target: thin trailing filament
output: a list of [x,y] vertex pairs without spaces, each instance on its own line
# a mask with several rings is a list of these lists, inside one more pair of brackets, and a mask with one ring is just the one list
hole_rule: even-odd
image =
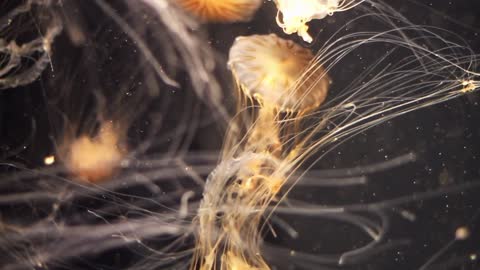
[[297,33],[305,41],[310,43],[314,40],[308,32],[309,27],[308,27],[307,23],[314,19],[323,19],[328,15],[332,15],[334,12],[343,11],[351,8],[363,1],[349,0],[275,0],[278,9],[277,20],[278,25],[283,29],[285,33],[290,34]]
[[260,6],[262,2],[261,0],[224,0],[220,1],[216,0],[176,0],[177,3],[187,11],[204,21],[213,22],[221,22],[225,23],[230,22],[234,22],[249,21],[253,16]]
[[[151,112],[140,85],[145,85],[168,97],[173,94],[157,85],[155,80],[141,70],[145,60],[153,65],[153,70],[169,86],[180,86],[166,76],[170,68],[163,69],[141,34],[150,34],[148,40],[167,56],[179,54],[179,59],[167,63],[180,68],[179,77],[187,72],[199,99],[223,106],[213,78],[214,55],[192,32],[198,22],[163,0],[141,0],[158,15],[165,29],[158,28],[158,24],[139,30],[118,14],[103,0],[96,0],[105,12],[114,19],[144,54],[138,63],[125,58],[117,64],[114,57],[107,58],[122,69],[111,78],[92,66],[109,67],[84,60],[89,67],[87,74],[122,86],[103,93],[104,83],[93,79],[92,87],[78,79],[71,81],[82,88],[60,87],[84,96],[92,88],[96,110],[87,101],[78,117],[60,109],[62,119],[75,124],[68,138],[62,142],[58,156],[47,156],[43,161],[48,168],[16,172],[2,182],[0,203],[19,210],[18,205],[32,205],[32,211],[42,214],[25,224],[14,212],[11,219],[2,213],[0,246],[4,246],[8,260],[1,269],[50,268],[77,262],[79,257],[102,257],[104,253],[132,247],[133,252],[147,256],[128,265],[112,265],[113,268],[160,269],[223,270],[270,270],[267,262],[305,265],[309,269],[334,268],[355,268],[353,264],[362,263],[399,243],[389,235],[389,215],[396,213],[409,220],[417,219],[413,211],[402,209],[401,205],[478,187],[478,183],[380,201],[344,205],[343,199],[333,204],[316,202],[308,196],[289,194],[292,188],[346,187],[367,184],[367,174],[383,171],[415,160],[415,155],[411,154],[368,166],[327,170],[313,165],[345,140],[367,129],[405,113],[477,91],[479,87],[478,74],[469,70],[477,67],[477,55],[465,54],[463,48],[425,29],[408,24],[402,28],[393,24],[397,17],[377,12],[392,27],[382,32],[358,32],[348,35],[341,29],[313,55],[310,50],[273,35],[239,37],[230,51],[229,66],[237,83],[240,98],[238,116],[242,122],[233,119],[218,161],[218,152],[197,152],[190,145],[198,127],[211,126],[201,110],[194,109],[179,121],[171,133],[156,125],[170,115],[169,99],[157,105],[162,111]],[[317,252],[310,254],[289,247],[276,247],[265,239],[270,223],[274,237],[277,229],[286,231],[293,239],[303,233],[283,219],[285,215],[326,219],[353,226],[371,240],[342,253],[324,256]],[[356,48],[372,44],[371,52],[384,47],[387,52],[378,51],[379,60],[359,67],[365,69],[362,74],[337,73],[337,69],[347,69],[354,64],[348,56],[356,56]],[[329,3],[340,11],[363,1],[333,0],[329,1],[277,0],[295,6],[304,3]],[[457,229],[453,243],[470,237],[469,223]],[[113,56],[125,56],[130,53],[121,53],[95,40],[95,47]],[[177,1],[222,6],[233,0]],[[447,246],[425,264],[422,269],[432,268]],[[110,179],[116,179],[98,186],[70,181],[78,179],[94,183]],[[331,81],[327,72],[340,82],[333,91],[329,90]],[[302,37],[311,39],[304,19]],[[190,103],[175,98],[175,102],[190,110]],[[137,148],[132,136],[138,133],[142,139]],[[10,192],[12,183],[19,182],[18,193]],[[245,100],[254,100],[259,106],[249,107]],[[67,105],[79,103],[77,98],[68,98]],[[198,17],[210,22],[203,9]],[[133,11],[139,1],[127,1]],[[54,165],[57,161],[64,163],[66,168]],[[303,7],[299,12],[314,12]],[[145,119],[142,110],[153,119]],[[435,50],[429,49],[428,44],[435,44]],[[133,78],[116,81],[132,74]],[[85,73],[76,66],[75,73]],[[190,246],[194,234],[195,247]]]
[[[313,55],[309,49],[303,48],[292,41],[282,39],[273,34],[268,35],[256,35],[244,37],[238,37],[230,50],[229,59],[229,66],[244,95],[250,98],[255,98],[263,107],[273,107],[280,111],[308,111],[317,108],[326,98],[330,81],[329,77],[321,67],[313,72],[305,69],[313,59]],[[302,83],[298,84],[301,79]]]
[[[315,58],[308,50],[290,41],[283,40],[274,35],[241,37],[234,42],[229,55],[229,66],[240,89],[240,98],[254,99],[259,103],[253,123],[248,123],[246,134],[241,140],[227,143],[234,147],[226,149],[222,161],[208,178],[203,199],[199,207],[197,244],[192,269],[270,269],[261,254],[262,234],[275,208],[271,205],[280,204],[292,188],[284,185],[304,166],[310,166],[308,159],[320,149],[330,151],[339,139],[351,136],[401,114],[444,101],[462,94],[474,91],[478,85],[470,75],[447,86],[446,82],[453,76],[444,74],[445,66],[456,66],[443,60],[448,58],[422,50],[401,33],[397,36],[387,31],[373,36],[369,34],[364,39],[358,34],[352,35],[352,41],[344,37],[335,39],[320,50]],[[370,43],[377,42],[418,49],[395,64],[389,64],[375,73],[371,70],[364,72],[374,76],[369,81],[362,77],[323,104],[326,99],[330,81],[326,72],[357,47],[365,44],[366,40]],[[387,217],[381,211],[377,212],[382,224],[372,226],[369,221],[360,216],[341,213],[345,208],[328,208],[333,217],[358,226],[371,237],[372,242],[363,247],[345,252],[338,257],[336,264],[348,264],[360,257],[371,255],[377,250],[388,248],[388,243],[383,246],[384,234],[388,227]],[[469,64],[474,59],[459,59],[458,67]],[[306,113],[318,109],[322,105],[321,111]],[[425,69],[411,69],[421,66]],[[419,34],[425,34],[419,29]]]
[[281,165],[280,160],[267,152],[260,153],[244,152],[240,156],[226,160],[217,166],[216,170],[210,174],[205,187],[204,196],[200,206],[197,219],[199,228],[198,229],[196,252],[192,268],[205,270],[218,269],[232,270],[243,269],[265,270],[270,269],[260,254],[260,242],[261,236],[259,228],[261,224],[263,215],[279,190],[285,178],[278,169]]

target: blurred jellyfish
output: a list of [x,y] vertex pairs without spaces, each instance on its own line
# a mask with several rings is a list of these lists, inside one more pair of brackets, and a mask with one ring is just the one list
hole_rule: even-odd
[[249,21],[263,2],[260,0],[226,0],[222,1],[212,0],[175,0],[175,2],[187,11],[204,21],[213,22],[221,22],[225,23],[230,22],[234,22]]
[[[134,8],[124,11],[132,21],[127,21],[111,6],[99,1],[95,5],[82,1],[67,1],[59,7],[52,1],[48,11],[59,16],[59,22],[66,30],[54,44],[60,53],[49,60],[53,67],[42,80],[41,87],[29,86],[23,95],[27,95],[34,90],[42,94],[36,104],[45,110],[31,117],[40,119],[42,130],[30,135],[34,138],[48,136],[48,142],[34,140],[26,146],[41,145],[41,150],[36,155],[48,154],[41,158],[43,163],[26,162],[22,164],[2,160],[0,188],[1,221],[0,226],[0,244],[2,251],[0,265],[1,269],[54,268],[61,264],[74,266],[78,257],[97,256],[101,253],[132,246],[145,254],[155,250],[166,253],[156,261],[156,265],[186,264],[170,258],[175,254],[180,259],[192,254],[175,245],[176,241],[188,242],[193,229],[192,222],[205,176],[211,171],[214,158],[208,151],[185,155],[185,149],[189,148],[197,127],[218,121],[218,115],[200,118],[206,109],[202,101],[212,107],[221,94],[212,75],[215,61],[206,46],[201,51],[189,49],[204,40],[200,35],[182,35],[181,31],[188,29],[186,18],[176,17],[175,23],[160,31],[161,20],[180,12],[172,7],[162,16],[135,1]],[[153,30],[155,38],[148,44],[142,35]],[[162,237],[161,244],[151,244],[148,240]],[[171,109],[178,106],[186,106],[181,114]],[[114,3],[122,7],[128,6],[123,1]],[[13,32],[23,28],[12,27]]]
[[20,1],[14,5],[11,9],[0,15],[0,89],[13,88],[29,84],[37,79],[51,62],[52,44],[55,38],[59,35],[62,30],[62,25],[57,15],[50,10],[51,1],[30,1]]
[[[223,122],[229,117],[221,103],[222,93],[218,81],[213,75],[216,68],[216,59],[210,47],[203,46],[204,38],[200,32],[192,33],[191,29],[197,29],[199,26],[197,22],[180,10],[171,1],[141,0],[141,5],[136,1],[122,1],[114,3],[108,3],[103,0],[98,0],[94,3],[109,17],[118,24],[137,45],[138,49],[144,56],[146,61],[167,86],[179,88],[180,84],[171,74],[179,75],[178,71],[186,71],[190,79],[190,84],[194,93],[215,111],[216,117],[222,118]],[[149,14],[143,17],[135,16],[129,21],[122,17],[114,8],[115,4],[126,5],[132,14]],[[152,35],[153,41],[147,44],[142,34],[158,31],[159,24],[165,31],[158,35]],[[153,51],[151,43],[165,45],[165,50]],[[158,87],[150,87],[150,91],[159,91]]]
[[62,147],[67,147],[61,155],[67,155],[63,159],[72,174],[85,181],[95,182],[112,177],[113,174],[126,154],[126,148],[124,140],[125,134],[118,130],[110,120],[105,123],[102,123],[97,134],[91,137],[83,135],[71,143],[71,145]]
[[333,15],[333,13],[347,10],[363,2],[363,0],[302,0],[298,1],[294,0],[274,0],[278,8],[277,21],[278,25],[283,29],[285,33],[290,34],[297,33],[305,41],[311,43],[313,39],[308,32],[309,27],[308,27],[307,23],[315,19],[322,19],[329,15]]

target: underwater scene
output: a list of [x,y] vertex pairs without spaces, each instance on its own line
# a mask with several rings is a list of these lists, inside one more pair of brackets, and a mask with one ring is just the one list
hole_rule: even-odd
[[0,0],[0,270],[89,270],[303,270],[480,270],[480,0],[36,0]]

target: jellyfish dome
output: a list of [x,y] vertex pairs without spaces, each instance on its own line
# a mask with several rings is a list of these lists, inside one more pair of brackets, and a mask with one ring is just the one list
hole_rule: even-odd
[[[308,33],[308,26],[305,24],[314,19],[322,19],[339,9],[339,6],[345,1],[337,0],[275,0],[279,13],[277,17],[277,22],[283,29],[286,34],[298,33],[306,42],[312,42],[312,38]],[[279,17],[280,13],[282,18]]]
[[261,0],[186,0],[177,0],[176,2],[184,9],[202,20],[212,22],[234,22],[249,21],[260,6],[262,2]]
[[73,141],[70,145],[65,145],[69,149],[62,151],[67,153],[63,159],[65,160],[67,166],[72,173],[81,180],[89,182],[97,182],[105,180],[112,176],[118,167],[119,163],[125,157],[125,148],[119,140],[119,136],[112,123],[106,122],[101,127],[98,134],[94,137],[82,136]]
[[329,78],[322,66],[309,67],[311,62],[314,57],[310,50],[302,47],[291,41],[280,38],[274,34],[268,35],[256,35],[245,37],[238,37],[230,49],[228,65],[244,94],[248,97],[256,99],[263,106],[271,106],[281,111],[308,111],[316,108],[325,100],[330,82]]

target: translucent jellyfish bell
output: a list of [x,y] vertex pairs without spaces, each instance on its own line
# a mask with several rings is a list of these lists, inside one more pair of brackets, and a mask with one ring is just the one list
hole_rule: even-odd
[[352,0],[274,0],[277,6],[279,12],[277,15],[277,22],[279,26],[283,28],[284,32],[288,34],[296,33],[300,36],[307,42],[312,42],[312,38],[308,33],[308,26],[305,24],[314,19],[322,19],[329,15],[330,15],[337,11],[348,9],[357,4]]
[[81,180],[91,182],[97,182],[105,180],[112,176],[118,168],[121,161],[126,154],[126,148],[119,137],[121,133],[114,127],[113,123],[108,121],[103,123],[97,135],[92,137],[84,135],[71,142],[67,141],[66,145],[62,146],[61,155],[70,171]]
[[271,106],[281,111],[308,111],[316,108],[325,100],[330,82],[329,78],[324,69],[319,65],[312,69],[311,62],[314,57],[310,50],[302,47],[291,41],[280,38],[273,34],[268,35],[256,35],[245,37],[238,37],[230,49],[228,65],[241,88],[247,97],[254,98],[263,106]]
[[232,22],[247,21],[251,19],[251,18],[261,5],[262,1],[260,0],[175,0],[184,9],[205,21],[216,22]]

